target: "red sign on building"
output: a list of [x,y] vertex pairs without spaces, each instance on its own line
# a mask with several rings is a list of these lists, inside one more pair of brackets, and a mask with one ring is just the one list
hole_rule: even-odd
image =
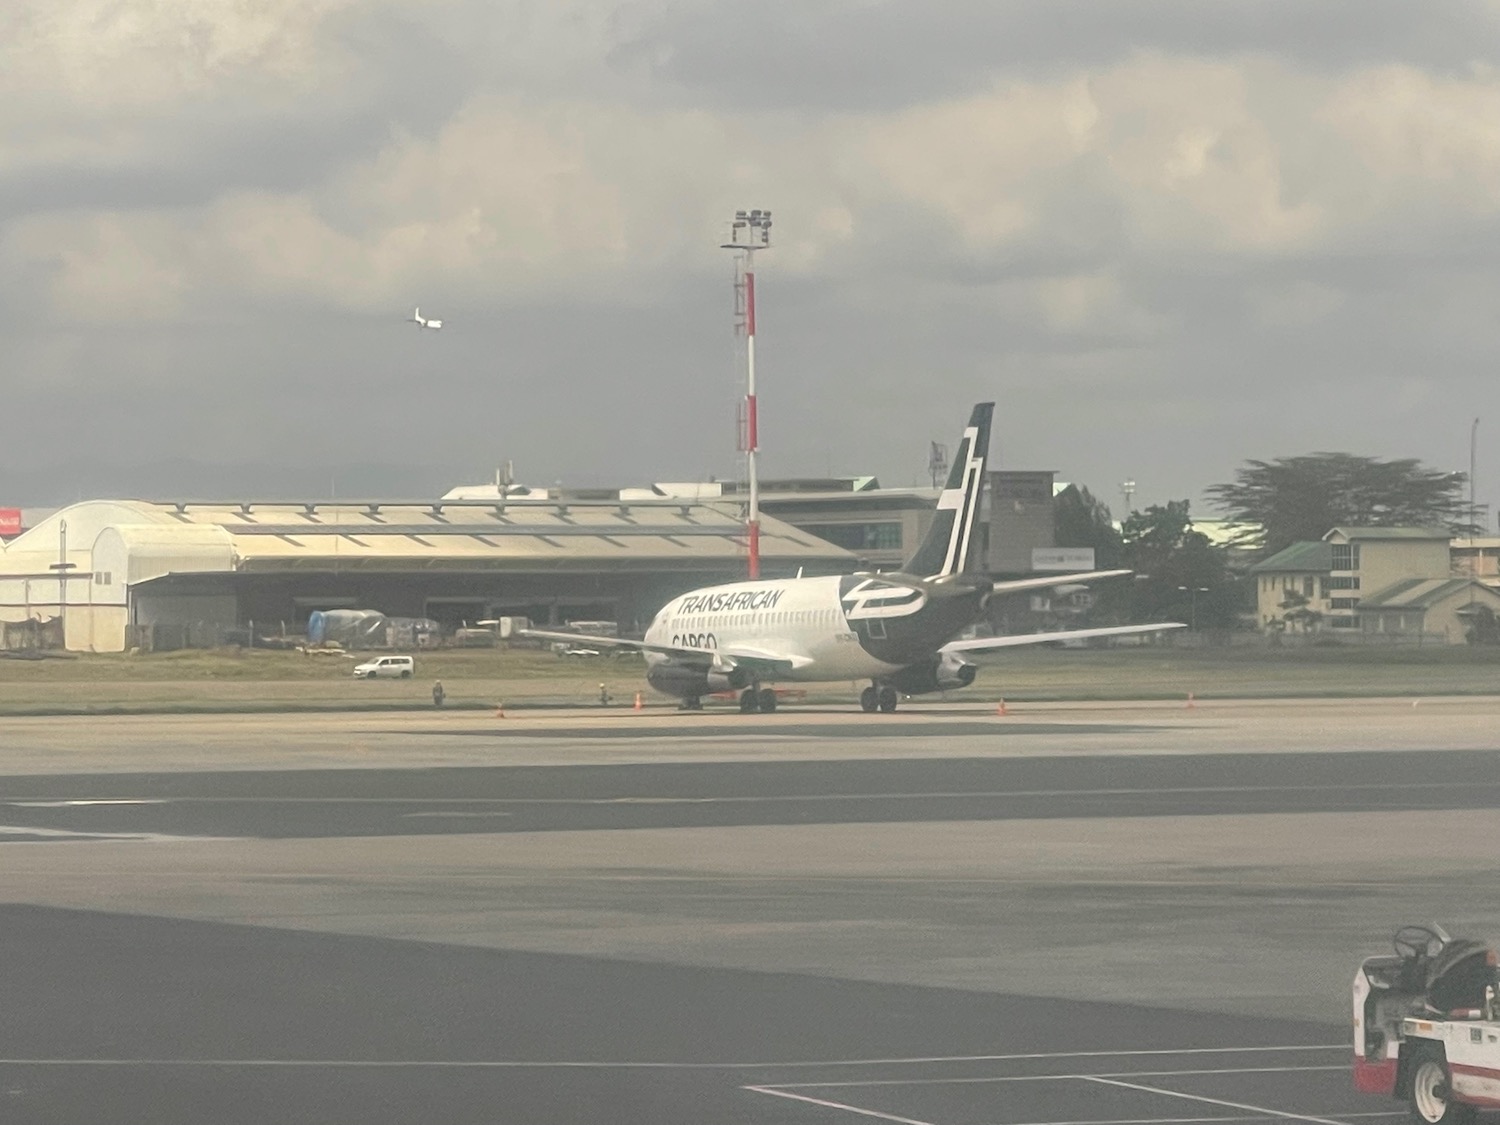
[[0,508],[0,537],[17,536],[22,530],[22,514],[20,508]]

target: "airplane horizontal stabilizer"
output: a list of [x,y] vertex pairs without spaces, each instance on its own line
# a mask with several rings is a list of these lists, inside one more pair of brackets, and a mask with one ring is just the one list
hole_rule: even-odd
[[1093,628],[1011,635],[953,641],[944,646],[939,652],[948,653],[975,652],[1001,648],[1053,643],[1102,637],[1126,636],[1168,631],[1187,627],[1184,623],[1157,623],[1151,624]]

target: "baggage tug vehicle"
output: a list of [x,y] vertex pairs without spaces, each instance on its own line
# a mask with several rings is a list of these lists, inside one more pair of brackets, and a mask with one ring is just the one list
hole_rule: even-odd
[[1480,941],[1451,937],[1438,926],[1403,926],[1393,937],[1394,954],[1368,957],[1361,965],[1353,981],[1354,1081],[1357,1090],[1403,1099],[1409,1104],[1412,1120],[1430,1125],[1457,1125],[1472,1121],[1478,1108],[1500,1109],[1500,977],[1495,949]]

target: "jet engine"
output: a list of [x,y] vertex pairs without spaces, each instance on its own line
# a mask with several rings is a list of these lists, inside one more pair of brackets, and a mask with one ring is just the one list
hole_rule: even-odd
[[940,654],[920,663],[908,666],[883,679],[903,694],[914,695],[966,687],[974,681],[978,667],[953,654]]
[[662,693],[686,699],[691,699],[718,692],[737,690],[748,686],[750,679],[748,672],[738,667],[721,672],[703,664],[681,662],[666,660],[649,666],[646,673],[647,683]]

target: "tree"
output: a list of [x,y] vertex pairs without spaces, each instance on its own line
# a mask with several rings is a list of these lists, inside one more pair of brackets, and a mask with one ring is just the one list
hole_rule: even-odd
[[1476,604],[1461,612],[1467,618],[1466,627],[1466,640],[1471,645],[1485,645],[1489,646],[1500,645],[1500,620],[1488,605]]
[[1323,452],[1269,461],[1252,460],[1236,471],[1236,481],[1212,486],[1205,491],[1228,519],[1247,528],[1236,540],[1237,545],[1262,548],[1268,556],[1297,541],[1318,540],[1333,526],[1410,526],[1445,527],[1459,535],[1469,530],[1467,506],[1462,493],[1468,475],[1429,469],[1415,459],[1383,460],[1344,453]]
[[1228,628],[1234,624],[1242,595],[1227,564],[1224,550],[1214,545],[1204,534],[1193,529],[1189,501],[1185,499],[1131,513],[1122,526],[1123,564],[1136,571],[1131,611],[1134,620],[1179,620],[1204,628]]
[[1323,614],[1319,611],[1310,608],[1310,598],[1292,589],[1288,588],[1284,592],[1283,600],[1277,605],[1282,611],[1283,627],[1295,628],[1299,626],[1304,633],[1315,631],[1323,618]]
[[1122,555],[1121,531],[1116,530],[1109,507],[1093,496],[1086,487],[1070,484],[1054,498],[1054,541],[1057,547],[1092,548],[1095,553],[1095,566],[1099,569],[1119,568]]

